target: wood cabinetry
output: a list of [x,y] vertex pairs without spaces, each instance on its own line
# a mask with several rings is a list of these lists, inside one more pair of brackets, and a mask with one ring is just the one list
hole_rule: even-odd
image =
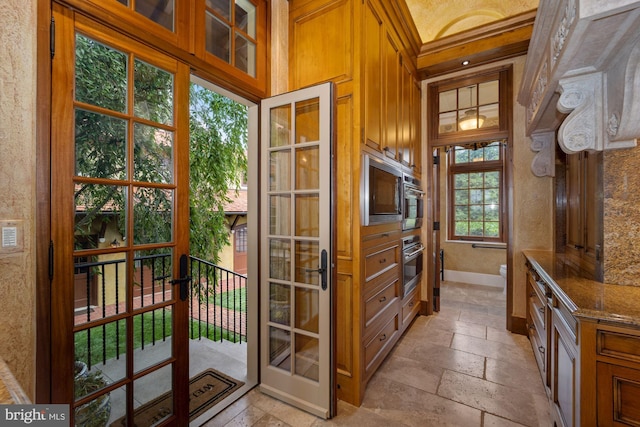
[[335,82],[337,105],[335,121],[336,143],[334,148],[336,184],[335,188],[337,211],[341,216],[336,222],[337,276],[336,342],[337,398],[355,405],[361,404],[367,382],[396,342],[417,311],[420,297],[417,291],[402,299],[401,294],[401,223],[360,226],[360,188],[362,150],[417,176],[420,171],[419,123],[420,87],[416,78],[415,59],[419,50],[419,38],[404,6],[390,0],[289,0],[289,89],[293,90],[327,81]]
[[603,281],[603,271],[602,251],[603,243],[603,211],[602,152],[581,152],[566,156],[565,182],[566,186],[566,212],[564,236],[565,244],[564,250],[569,262],[595,280]]
[[595,329],[596,359],[597,418],[599,426],[632,425],[640,425],[640,330],[633,328],[621,328],[608,325],[597,325]]
[[538,271],[528,265],[527,286],[529,299],[527,309],[527,320],[529,328],[529,337],[545,388],[550,401],[552,417],[557,426],[579,426],[579,382],[580,374],[578,370],[579,362],[579,350],[576,332],[577,322],[566,305],[552,289],[549,283],[542,279]]
[[[539,264],[528,257],[528,290],[529,302],[527,312],[530,340],[549,399],[551,413],[555,426],[607,426],[640,425],[640,325],[640,317],[636,314],[629,316],[628,301],[637,299],[639,290],[613,285],[606,285],[577,276],[557,264],[555,269],[550,269],[551,273],[540,269]],[[576,306],[574,302],[558,283],[569,289],[585,307]],[[542,313],[542,305],[546,313],[544,317],[537,315]],[[554,280],[554,273],[562,281]],[[631,313],[639,313],[633,307]],[[616,313],[611,317],[607,313]]]
[[402,51],[403,44],[394,27],[386,17],[383,2],[367,1],[364,6],[364,31],[367,36],[363,41],[363,77],[364,115],[363,142],[369,147],[402,164],[416,174],[421,174],[420,123],[420,86],[416,78],[415,62]]

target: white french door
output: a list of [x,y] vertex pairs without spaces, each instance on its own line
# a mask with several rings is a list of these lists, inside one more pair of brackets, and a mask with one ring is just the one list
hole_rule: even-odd
[[332,142],[333,91],[331,82],[270,98],[261,103],[261,210],[261,268],[260,278],[261,330],[261,387],[262,391],[318,416],[326,418],[332,417],[334,397],[333,389],[332,278],[332,171]]

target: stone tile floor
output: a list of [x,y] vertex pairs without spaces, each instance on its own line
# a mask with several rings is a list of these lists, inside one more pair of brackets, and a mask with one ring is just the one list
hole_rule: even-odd
[[441,290],[441,311],[433,316],[417,318],[369,383],[361,407],[355,407],[344,402],[338,402],[338,415],[330,420],[322,420],[263,394],[255,388],[205,424],[206,427],[259,426],[311,427],[324,426],[482,426],[486,427],[531,426],[551,426],[547,399],[530,344],[526,337],[509,333],[505,328],[505,298],[501,289],[445,281]]

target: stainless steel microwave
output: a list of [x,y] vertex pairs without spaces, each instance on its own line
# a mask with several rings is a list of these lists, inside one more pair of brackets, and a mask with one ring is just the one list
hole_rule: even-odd
[[375,224],[402,221],[402,173],[400,169],[395,167],[391,164],[368,154],[364,154],[362,165],[361,196],[361,219],[364,226]]

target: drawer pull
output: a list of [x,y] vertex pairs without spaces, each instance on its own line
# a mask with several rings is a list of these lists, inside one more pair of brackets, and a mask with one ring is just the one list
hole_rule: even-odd
[[386,258],[381,258],[383,259],[380,259],[379,263],[381,264],[386,263]]
[[539,346],[538,348],[539,352],[543,354],[544,356],[545,352],[545,348],[543,346]]
[[533,290],[529,295],[529,297],[533,297],[537,295],[536,294]]
[[379,300],[380,304],[381,303],[385,302],[387,298],[385,297],[387,296],[382,296]]
[[540,313],[544,315],[545,313],[545,308],[543,307],[539,307],[538,310]]
[[379,339],[379,341],[385,341],[387,337],[386,334],[383,334]]
[[537,330],[536,329],[535,324],[534,325],[533,323],[529,325],[529,329],[533,331]]
[[409,303],[409,307],[413,307],[415,305],[415,301],[413,300]]

